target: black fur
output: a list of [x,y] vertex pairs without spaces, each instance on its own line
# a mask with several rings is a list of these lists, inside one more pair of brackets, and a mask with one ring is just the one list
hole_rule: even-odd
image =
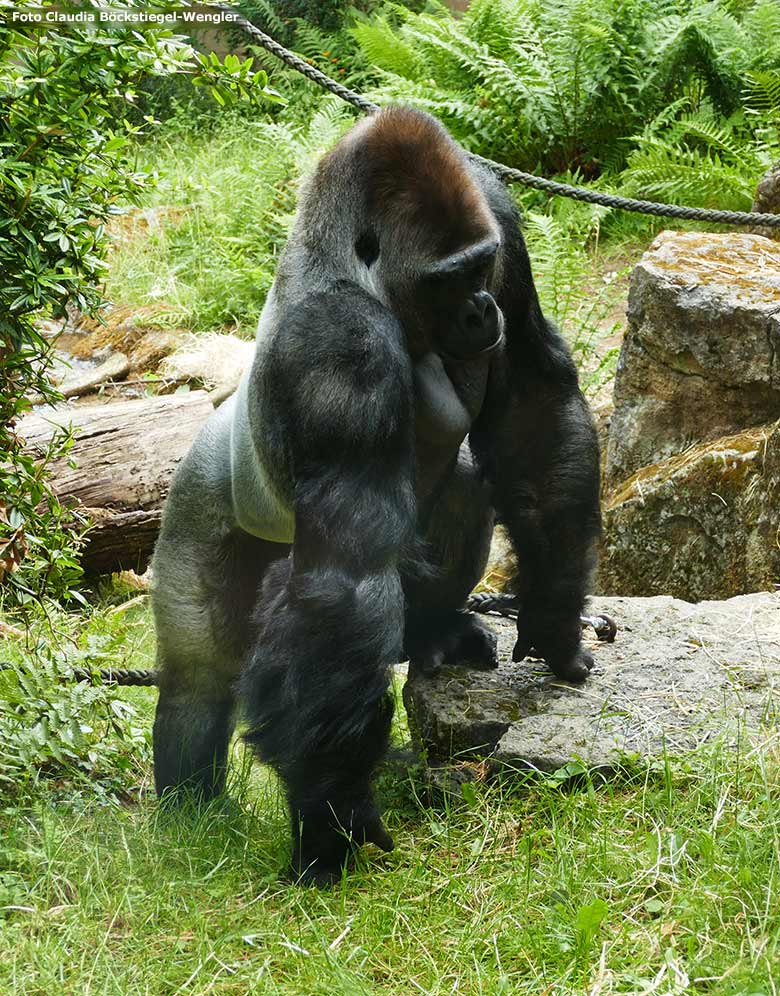
[[592,662],[580,643],[579,619],[599,528],[597,442],[570,354],[560,336],[541,314],[515,210],[495,178],[474,167],[435,121],[421,113],[394,107],[355,129],[322,161],[303,197],[298,219],[261,320],[255,364],[236,394],[209,422],[175,477],[155,556],[153,596],[162,680],[155,730],[155,776],[159,793],[187,785],[207,796],[222,790],[236,696],[248,719],[248,741],[284,780],[293,826],[292,875],[321,884],[336,879],[354,847],[368,841],[392,848],[372,795],[371,777],[387,746],[391,719],[390,668],[406,653],[414,667],[432,671],[449,662],[495,667],[495,638],[484,624],[462,608],[484,569],[496,515],[506,524],[519,559],[517,588],[522,597],[515,658],[534,647],[563,679],[582,680]]

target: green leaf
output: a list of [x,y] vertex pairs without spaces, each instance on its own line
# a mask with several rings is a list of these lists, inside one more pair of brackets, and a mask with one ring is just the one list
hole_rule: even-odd
[[606,902],[601,899],[596,899],[591,903],[583,906],[579,908],[575,916],[574,924],[575,928],[583,934],[586,938],[590,938],[599,928],[609,912],[609,908]]

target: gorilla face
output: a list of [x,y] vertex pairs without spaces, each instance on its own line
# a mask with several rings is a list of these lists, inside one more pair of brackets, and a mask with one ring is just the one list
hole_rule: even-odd
[[466,250],[435,264],[423,280],[420,295],[424,315],[423,320],[431,330],[432,346],[445,360],[466,361],[497,349],[503,340],[504,318],[490,290],[495,273],[499,246],[497,241],[491,240],[477,248],[477,252]]

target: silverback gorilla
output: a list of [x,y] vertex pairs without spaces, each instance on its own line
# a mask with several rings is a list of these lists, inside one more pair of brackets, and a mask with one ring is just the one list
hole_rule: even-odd
[[337,878],[352,849],[367,841],[392,848],[372,795],[371,776],[386,749],[391,721],[390,668],[402,658],[429,672],[452,660],[487,669],[496,666],[495,637],[464,605],[486,562],[495,517],[505,524],[517,555],[520,608],[515,661],[534,649],[561,679],[584,680],[593,661],[581,644],[580,615],[600,524],[598,445],[571,356],[558,333],[542,316],[514,207],[499,181],[472,161],[431,116],[397,105],[359,123],[320,161],[301,198],[298,215],[259,323],[253,366],[233,397],[214,413],[178,470],[168,498],[152,567],[161,688],[153,734],[157,793],[185,786],[208,798],[224,788],[228,746],[239,702],[256,755],[279,773],[286,790],[294,836],[292,873],[320,884]]

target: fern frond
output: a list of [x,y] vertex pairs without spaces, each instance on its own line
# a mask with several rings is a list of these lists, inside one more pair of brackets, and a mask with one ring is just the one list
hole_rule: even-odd
[[322,56],[324,52],[331,50],[334,37],[324,32],[317,26],[300,18],[296,18],[295,49],[298,54],[305,58],[314,60]]
[[468,81],[463,79],[464,72],[475,84],[480,81],[484,72],[485,60],[489,58],[486,48],[466,35],[460,24],[453,19],[443,20],[426,15],[422,15],[404,29],[404,35],[420,52],[431,72],[444,83],[461,84]]
[[271,0],[245,0],[241,7],[242,13],[251,20],[260,24],[261,28],[273,34],[277,37],[284,38],[287,33],[287,27],[282,19],[278,14]]
[[354,121],[353,114],[340,99],[332,95],[324,97],[319,108],[310,121],[307,130],[300,141],[301,148],[316,158],[335,144],[344,132]]
[[756,70],[746,73],[745,80],[745,104],[748,109],[760,114],[766,114],[775,117],[780,116],[780,69],[771,69],[769,70]]
[[643,148],[634,152],[620,178],[620,190],[631,196],[640,196],[674,203],[705,207],[749,210],[756,180],[735,167],[733,163],[724,162],[716,151],[687,148],[654,138]]
[[670,133],[678,142],[693,139],[708,148],[717,150],[735,163],[741,162],[744,151],[744,142],[739,140],[730,127],[725,123],[720,123],[707,113],[700,112],[681,116],[670,129]]
[[525,0],[473,0],[463,18],[464,31],[473,40],[483,45],[491,56],[500,59],[509,60],[513,44],[520,42],[525,37],[525,29],[530,19],[530,3]]
[[372,65],[378,68],[412,80],[418,79],[421,71],[421,61],[414,49],[396,27],[390,24],[385,18],[379,17],[371,21],[362,21],[350,28],[350,33],[356,40],[365,56]]

